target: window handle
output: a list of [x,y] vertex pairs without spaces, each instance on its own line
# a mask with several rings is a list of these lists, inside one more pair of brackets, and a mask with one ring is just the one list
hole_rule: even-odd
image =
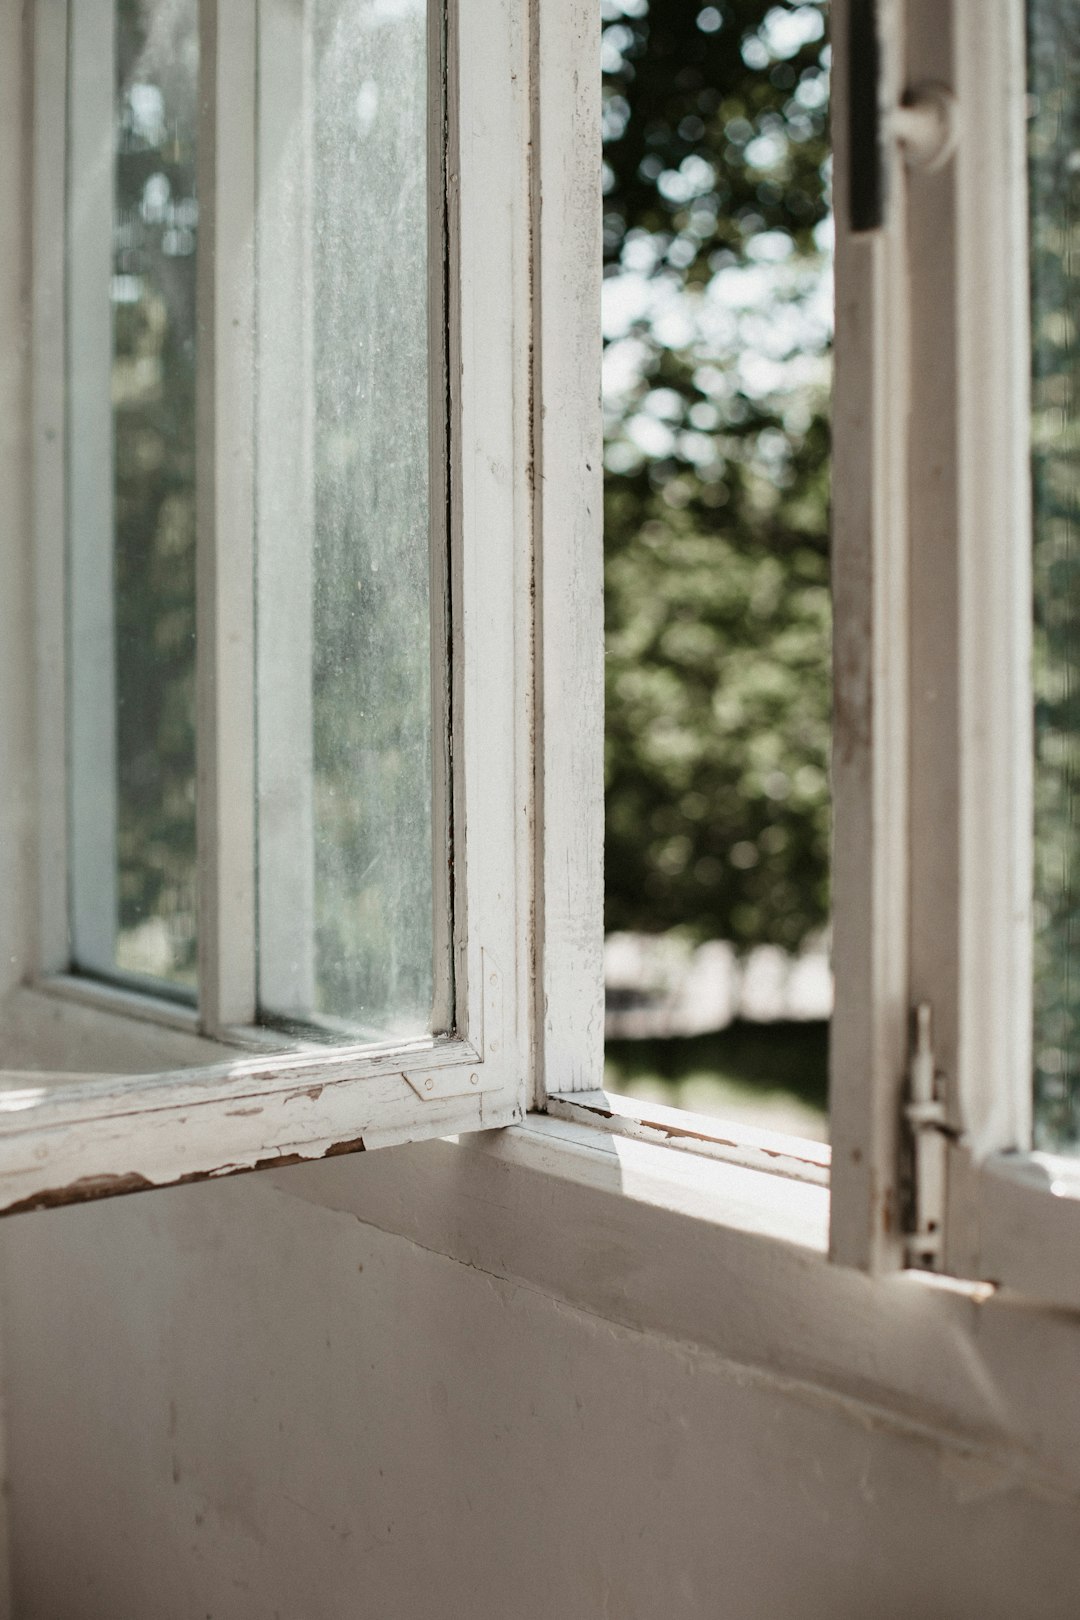
[[878,0],[849,0],[848,69],[849,203],[850,228],[854,232],[867,232],[883,226],[888,204],[888,141],[898,142],[907,165],[930,173],[944,166],[955,149],[959,133],[956,98],[946,86],[931,82],[905,91],[899,103],[883,116],[883,58]]

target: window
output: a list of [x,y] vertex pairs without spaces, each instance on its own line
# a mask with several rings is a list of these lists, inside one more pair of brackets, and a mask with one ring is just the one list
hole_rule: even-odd
[[22,857],[19,928],[4,1002],[2,1204],[18,1206],[520,1118],[527,1088],[528,729],[529,375],[526,45],[499,4],[446,10],[435,0],[257,0],[39,2],[33,9],[31,290],[33,522],[17,538],[34,581],[34,615],[11,603],[4,637],[18,635],[20,686],[8,693],[5,731],[22,792],[37,781],[36,843]]
[[[600,247],[597,15],[584,0],[544,0],[528,19],[500,0],[421,11],[399,0],[162,0],[120,10],[36,0],[26,130],[30,133],[28,447],[10,438],[13,589],[2,593],[3,857],[12,895],[5,916],[0,1202],[6,1209],[518,1120],[528,1103],[576,1118],[596,1117],[601,1055],[601,591],[597,307]],[[1008,1284],[1072,1306],[1080,1300],[1070,1086],[1068,773],[1072,733],[1056,567],[1071,532],[1069,250],[1060,171],[1071,175],[1071,118],[1049,4],[1024,7],[833,0],[837,269],[833,572],[836,637],[832,1243],[836,1260],[879,1272],[910,1264]],[[820,1182],[829,1160],[749,1133],[707,1150]],[[6,380],[16,424],[23,380]]]
[[[982,9],[850,1],[832,6],[837,233],[833,592],[835,617],[834,954],[837,994],[832,1057],[832,1245],[835,1259],[878,1272],[907,1264],[1005,1284],[1067,1304],[1080,1299],[1075,1240],[1078,1184],[1071,1149],[1071,896],[1068,564],[1073,505],[1069,288],[1072,115],[1062,8],[1014,3]],[[1031,353],[1035,356],[1036,747],[1032,749]],[[1035,790],[1036,1112],[1032,1115],[1032,786]],[[564,1097],[557,1109],[582,1119],[600,1100]]]

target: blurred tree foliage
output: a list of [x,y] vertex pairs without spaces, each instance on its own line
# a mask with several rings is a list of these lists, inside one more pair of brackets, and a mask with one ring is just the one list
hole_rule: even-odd
[[827,920],[829,813],[827,758],[830,716],[828,550],[828,56],[823,5],[737,0],[604,0],[605,299],[607,699],[607,922],[610,929],[682,927],[698,936],[796,947]]
[[1080,46],[1077,0],[1028,0],[1033,398],[1035,779],[1035,1101],[1037,1144],[1048,1149],[1074,1148],[1080,1137],[1080,976],[1077,953],[1080,930],[1080,528],[1080,327],[1080,98],[1077,93]]
[[197,7],[186,0],[164,11],[145,0],[120,0],[117,31],[112,300],[115,548],[114,565],[117,783],[118,967],[193,986],[195,970],[195,328]]

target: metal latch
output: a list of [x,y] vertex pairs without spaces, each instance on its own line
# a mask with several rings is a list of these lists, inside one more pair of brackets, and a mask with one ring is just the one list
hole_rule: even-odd
[[936,1269],[941,1259],[945,1210],[947,1162],[949,1131],[944,1100],[940,1094],[932,1041],[931,1006],[925,1002],[915,1008],[914,1039],[909,1070],[909,1097],[904,1112],[912,1134],[914,1164],[913,1230],[907,1235],[907,1257],[909,1265],[928,1270]]

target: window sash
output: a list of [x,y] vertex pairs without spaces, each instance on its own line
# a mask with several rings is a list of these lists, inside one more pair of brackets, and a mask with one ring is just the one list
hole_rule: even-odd
[[[254,185],[255,0],[202,0],[204,150],[228,144],[231,159],[202,186],[201,246],[209,282],[201,307],[214,365],[204,369],[201,421],[214,478],[202,481],[210,528],[230,540],[199,566],[216,618],[202,641],[201,703],[210,705],[208,781],[213,838],[203,866],[211,1000],[203,1018],[216,1040],[208,1066],[145,1070],[146,1026],[124,1016],[124,995],[105,990],[111,1011],[65,999],[64,1017],[77,1047],[80,1021],[98,1037],[107,1025],[115,1057],[107,1072],[5,1071],[0,1084],[0,1209],[246,1168],[256,1163],[508,1123],[522,1115],[532,1062],[530,958],[533,759],[532,753],[530,418],[530,37],[509,0],[483,0],[447,9],[448,374],[454,465],[449,489],[453,772],[447,786],[455,827],[453,931],[455,1015],[443,986],[446,1034],[401,1043],[244,1054],[231,1044],[253,1010],[253,865],[248,858],[254,798],[249,726],[251,660],[228,640],[230,623],[251,620],[250,518],[250,276],[244,276]],[[34,305],[35,543],[39,581],[55,563],[64,460],[51,430],[52,412],[63,396],[62,241],[57,240],[55,155],[65,147],[55,128],[64,93],[65,5],[41,0],[33,10],[34,252]],[[38,735],[37,784],[44,811],[37,864],[43,893],[39,950],[28,951],[23,972],[44,988],[20,993],[45,1030],[52,1020],[67,958],[66,883],[55,880],[66,853],[66,830],[50,799],[63,764],[65,726],[55,725],[57,699],[64,689],[62,637],[44,584],[40,585],[39,708],[48,721]],[[161,1049],[186,1038],[162,1028]],[[221,904],[232,881],[238,905]]]
[[[896,139],[889,143],[889,208],[884,229],[855,237],[845,221],[847,30],[855,0],[836,0],[834,117],[838,200],[836,490],[837,733],[835,782],[837,829],[837,1018],[833,1078],[832,1246],[835,1256],[874,1271],[904,1265],[910,1194],[910,1145],[902,1126],[912,1010],[921,1003],[932,1009],[934,1057],[945,1107],[946,1193],[938,1270],[1006,1285],[1075,1308],[1080,1302],[1080,1179],[1074,1162],[1031,1152],[1031,957],[1032,781],[1030,406],[1024,7],[1021,0],[990,7],[968,0],[916,0],[880,6],[887,66],[882,108],[896,107],[901,89],[943,85],[955,96],[959,137],[952,158],[937,166],[903,165]],[[860,960],[859,944],[880,955],[890,941],[894,967],[886,996],[871,960]],[[893,728],[906,709],[901,747]],[[905,837],[888,836],[898,817]]]
[[[907,328],[903,167],[894,143],[883,142],[885,211],[882,227],[861,234],[851,231],[851,31],[865,0],[834,0],[831,10],[836,304],[833,395],[832,566],[834,640],[832,946],[835,997],[830,1039],[831,1249],[836,1261],[876,1272],[903,1264],[898,1173],[901,1145],[901,1100],[908,1027],[908,794],[907,701],[909,664],[906,451]],[[899,5],[875,8],[881,33],[882,104],[897,104],[902,80],[902,15]]]

